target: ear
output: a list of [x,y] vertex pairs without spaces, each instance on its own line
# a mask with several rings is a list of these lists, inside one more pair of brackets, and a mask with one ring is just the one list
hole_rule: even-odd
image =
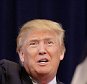
[[60,56],[60,60],[63,60],[64,56],[64,51]]
[[20,60],[22,63],[24,63],[24,53],[22,49],[18,52]]

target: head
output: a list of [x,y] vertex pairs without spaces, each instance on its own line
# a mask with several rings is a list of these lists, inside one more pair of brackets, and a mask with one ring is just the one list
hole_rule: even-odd
[[29,21],[23,25],[21,29],[20,30],[19,34],[17,38],[17,51],[19,55],[20,60],[25,69],[30,76],[34,79],[40,82],[44,80],[48,80],[46,81],[48,82],[54,78],[57,72],[58,67],[61,60],[63,60],[65,51],[64,40],[64,31],[60,24],[50,20],[40,19],[35,19],[37,20],[33,20]]

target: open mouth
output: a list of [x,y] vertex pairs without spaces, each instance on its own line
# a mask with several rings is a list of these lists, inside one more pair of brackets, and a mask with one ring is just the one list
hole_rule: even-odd
[[44,58],[42,59],[41,59],[37,62],[42,63],[47,63],[48,61],[48,59]]

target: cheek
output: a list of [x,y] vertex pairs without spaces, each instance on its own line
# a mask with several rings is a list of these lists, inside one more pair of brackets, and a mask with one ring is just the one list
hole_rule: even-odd
[[54,47],[50,49],[49,50],[49,51],[52,57],[57,58],[59,58],[60,54],[60,51],[58,47]]
[[54,48],[50,53],[51,60],[51,64],[52,70],[56,72],[57,69],[59,65],[60,61],[60,57],[58,48]]
[[24,61],[28,63],[32,63],[34,61],[36,54],[36,50],[30,49],[26,49],[24,53]]
[[24,66],[29,73],[30,68],[33,66],[34,62],[34,57],[32,53],[27,51],[24,53]]
[[60,61],[60,55],[61,57],[60,52],[58,47],[56,47],[51,49],[50,50],[50,58],[51,56],[53,66],[58,66],[58,65]]

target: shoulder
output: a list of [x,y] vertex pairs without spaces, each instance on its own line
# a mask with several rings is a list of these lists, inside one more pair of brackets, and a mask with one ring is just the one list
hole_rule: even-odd
[[19,64],[16,63],[5,59],[1,60],[0,61],[0,84],[21,84],[20,81],[19,69],[20,70]]
[[19,64],[16,63],[5,59],[1,60],[0,61],[0,76],[2,73],[6,74],[10,75],[8,74],[18,73],[19,71]]
[[82,63],[77,66],[72,80],[71,82],[73,82],[70,84],[86,84],[87,82],[87,57]]
[[0,59],[0,65],[5,64],[12,64],[10,63],[14,64],[18,64],[16,63],[6,59],[2,59],[1,61]]
[[19,65],[16,63],[5,59],[1,59],[3,60],[0,60],[0,67],[6,69],[12,68],[11,69],[11,70],[16,68],[17,69]]

